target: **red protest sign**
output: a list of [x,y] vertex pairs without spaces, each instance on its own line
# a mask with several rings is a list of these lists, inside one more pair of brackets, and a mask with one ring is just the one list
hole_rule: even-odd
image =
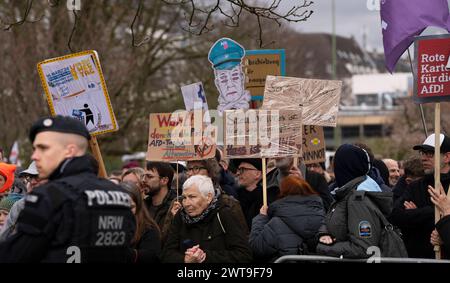
[[437,102],[446,101],[450,101],[450,67],[449,61],[450,49],[450,35],[439,35],[437,36],[430,36],[418,37],[415,42],[415,47],[416,73],[414,77],[415,81],[414,102],[419,103]]

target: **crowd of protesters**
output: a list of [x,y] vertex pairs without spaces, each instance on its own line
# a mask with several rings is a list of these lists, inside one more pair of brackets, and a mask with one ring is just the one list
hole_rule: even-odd
[[[249,158],[228,160],[223,157],[223,148],[218,147],[214,158],[183,163],[155,162],[130,162],[121,169],[111,171],[107,179],[97,178],[97,162],[85,151],[89,133],[73,121],[61,118],[39,120],[32,128],[29,135],[34,147],[32,161],[25,170],[6,162],[0,149],[0,262],[51,261],[66,262],[66,247],[79,244],[82,254],[81,261],[112,261],[142,263],[168,262],[197,263],[271,262],[284,255],[321,255],[349,258],[369,258],[368,248],[375,246],[383,247],[385,219],[400,231],[408,257],[417,258],[435,258],[434,247],[441,246],[442,258],[450,258],[450,199],[446,196],[450,182],[450,138],[443,134],[439,136],[441,157],[440,180],[442,187],[434,188],[434,153],[435,135],[430,136],[411,150],[410,158],[400,162],[388,157],[378,160],[366,144],[342,144],[337,150],[330,166],[326,168],[324,163],[294,164],[294,158],[287,157],[270,160],[266,176],[268,206],[264,206],[263,189],[263,171],[261,159]],[[442,219],[435,225],[435,207],[442,213]]]

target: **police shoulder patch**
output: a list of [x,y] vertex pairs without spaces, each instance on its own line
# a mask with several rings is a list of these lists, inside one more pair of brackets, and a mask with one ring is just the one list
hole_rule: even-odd
[[359,224],[359,236],[363,238],[371,238],[372,234],[372,229],[371,224],[367,221],[361,221]]

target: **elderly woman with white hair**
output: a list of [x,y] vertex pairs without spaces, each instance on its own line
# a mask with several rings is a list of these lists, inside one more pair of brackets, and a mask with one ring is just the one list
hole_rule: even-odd
[[195,263],[217,263],[250,262],[252,258],[246,234],[236,223],[236,220],[227,205],[217,201],[213,184],[210,178],[202,175],[195,175],[186,180],[183,186],[183,194],[182,207],[176,214],[169,231],[167,241],[164,247],[161,257],[162,262]]

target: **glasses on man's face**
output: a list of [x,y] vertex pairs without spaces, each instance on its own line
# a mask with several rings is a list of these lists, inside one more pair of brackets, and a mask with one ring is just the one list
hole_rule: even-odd
[[258,171],[258,169],[249,168],[243,167],[239,167],[237,170],[237,171],[239,174],[243,174],[245,171],[249,171],[254,170]]
[[195,166],[189,167],[188,165],[187,170],[188,172],[191,171],[195,174],[199,173],[201,171],[199,170],[205,169],[206,171],[206,167],[199,166]]
[[434,151],[425,151],[421,150],[420,153],[421,156],[429,157],[430,158],[434,157]]
[[33,182],[37,182],[38,178],[34,176],[25,176],[24,179],[25,184],[28,184]]

